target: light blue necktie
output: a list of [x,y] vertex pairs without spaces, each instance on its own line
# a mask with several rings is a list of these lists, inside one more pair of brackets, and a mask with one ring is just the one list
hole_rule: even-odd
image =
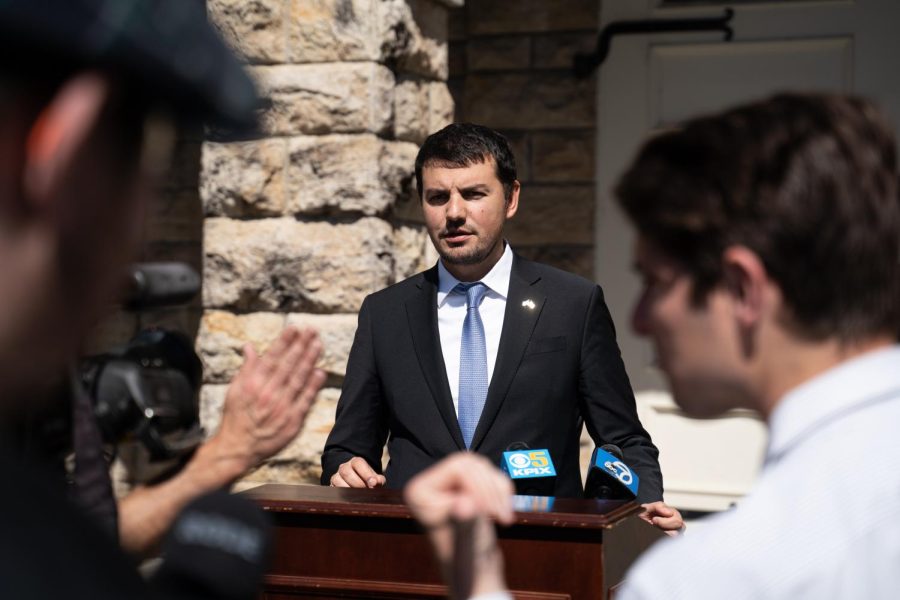
[[484,328],[479,311],[479,305],[488,289],[486,285],[480,282],[460,284],[453,289],[467,295],[467,313],[463,324],[460,355],[458,418],[463,437],[467,448],[471,446],[474,433],[484,405],[488,389],[487,358]]

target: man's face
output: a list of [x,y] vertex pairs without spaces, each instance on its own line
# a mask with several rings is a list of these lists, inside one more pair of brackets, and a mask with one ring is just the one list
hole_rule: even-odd
[[733,319],[733,304],[728,292],[720,287],[712,288],[702,306],[692,304],[693,283],[688,271],[641,235],[636,245],[635,266],[643,281],[642,290],[632,313],[632,328],[640,335],[650,337],[654,343],[657,363],[667,376],[674,399],[680,407],[693,416],[712,416],[743,405],[744,392],[741,379],[740,360],[741,340]]
[[430,237],[446,268],[458,279],[468,281],[481,279],[503,254],[502,234],[505,221],[517,212],[519,185],[516,181],[509,199],[505,198],[502,184],[496,174],[495,161],[490,157],[484,162],[457,168],[425,165],[422,170],[422,204],[425,221]]

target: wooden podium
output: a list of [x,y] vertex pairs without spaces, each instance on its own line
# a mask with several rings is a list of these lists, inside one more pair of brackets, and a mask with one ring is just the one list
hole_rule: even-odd
[[[276,530],[275,552],[261,598],[268,600],[372,598],[385,599],[414,599],[447,597],[428,542],[402,501],[400,492],[392,490],[361,490],[299,485],[264,485],[241,494],[259,504],[273,519]],[[507,582],[518,600],[607,600],[628,567],[640,553],[663,534],[635,516],[641,508],[634,502],[565,499],[519,496],[515,524],[497,531],[505,561]]]

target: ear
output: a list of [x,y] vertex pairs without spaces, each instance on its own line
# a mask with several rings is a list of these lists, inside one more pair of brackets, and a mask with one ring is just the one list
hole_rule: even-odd
[[28,133],[25,151],[25,162],[23,172],[23,188],[26,200],[39,210],[52,209],[54,200],[60,197],[59,192],[64,184],[67,175],[75,166],[79,152],[83,149],[99,123],[103,108],[108,100],[110,91],[108,82],[98,74],[83,73],[68,80],[39,114]]
[[744,328],[749,328],[757,324],[760,318],[769,309],[766,305],[771,297],[767,292],[772,284],[762,261],[756,253],[744,246],[731,246],[725,250],[722,257],[724,278],[726,288],[733,298],[735,309],[735,315],[740,325]]
[[506,219],[512,218],[516,214],[518,206],[519,197],[521,186],[519,181],[515,180],[512,185],[510,196],[506,204]]

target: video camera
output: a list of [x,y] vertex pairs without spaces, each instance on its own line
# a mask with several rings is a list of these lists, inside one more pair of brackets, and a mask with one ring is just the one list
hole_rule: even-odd
[[[150,461],[165,461],[189,456],[203,440],[203,432],[200,426],[198,396],[202,374],[202,365],[186,335],[159,329],[148,329],[140,332],[126,344],[102,354],[84,358],[79,363],[76,376],[78,383],[91,400],[97,422],[105,443],[116,444],[129,440],[137,441],[147,450]],[[128,311],[137,312],[151,308],[184,304],[196,295],[200,288],[200,277],[194,269],[184,263],[142,263],[131,266],[124,306]]]

